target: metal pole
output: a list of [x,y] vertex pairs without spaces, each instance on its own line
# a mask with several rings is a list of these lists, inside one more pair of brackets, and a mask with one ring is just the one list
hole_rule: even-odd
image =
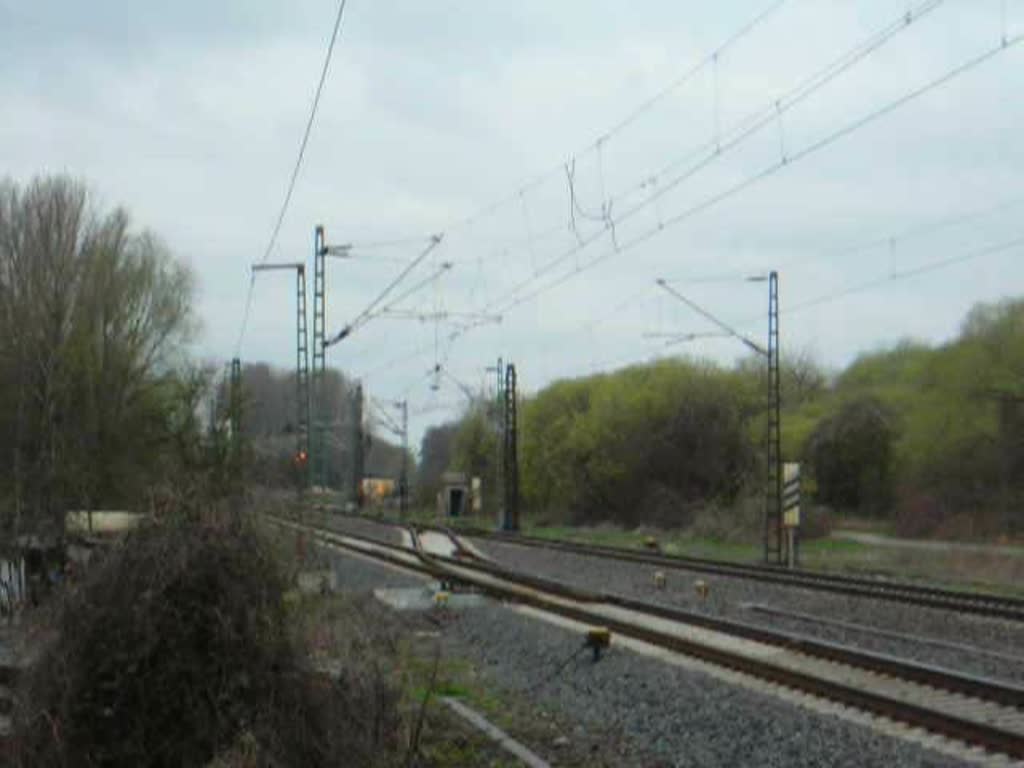
[[402,459],[400,481],[400,512],[403,516],[407,513],[408,507],[408,404],[407,400],[402,400],[400,404],[402,415]]
[[298,468],[300,490],[309,482],[308,458],[309,454],[310,396],[309,391],[309,367],[307,323],[305,265],[301,261],[287,263],[257,264],[252,266],[253,271],[295,270],[297,279],[296,290],[297,331],[296,384],[296,426],[297,444],[295,460]]
[[325,432],[328,413],[326,405],[326,376],[325,353],[326,308],[325,261],[326,251],[324,229],[321,225],[315,228],[314,245],[314,288],[312,389],[313,411],[313,439],[311,449],[312,484],[325,490],[327,483],[327,460]]
[[298,455],[300,463],[300,485],[309,486],[310,412],[309,367],[305,266],[300,264],[297,270],[297,369]]
[[365,458],[364,453],[365,446],[364,442],[363,419],[363,389],[360,382],[356,387],[353,402],[353,425],[354,429],[353,442],[352,491],[354,501],[358,509],[362,507],[362,500],[361,485],[364,473]]
[[505,430],[504,407],[504,369],[503,360],[500,356],[497,360],[496,373],[495,412],[495,427],[498,438],[496,442],[495,469],[495,483],[494,494],[495,504],[498,514],[498,525],[503,528],[505,515],[504,488],[504,438]]
[[517,433],[516,373],[515,366],[510,363],[505,367],[504,406],[504,496],[505,500],[503,529],[515,532],[519,527],[519,503]]
[[765,512],[764,553],[765,561],[770,564],[783,565],[782,474],[781,449],[781,387],[779,341],[779,304],[778,273],[772,270],[769,277],[768,379],[768,425],[766,455],[767,469]]
[[240,457],[242,420],[241,366],[240,359],[236,357],[231,360],[229,396],[229,416],[231,428],[231,448],[232,458],[237,461]]

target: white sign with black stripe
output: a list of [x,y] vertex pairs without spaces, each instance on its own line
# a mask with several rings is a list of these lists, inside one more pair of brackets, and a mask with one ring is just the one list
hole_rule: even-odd
[[800,488],[801,482],[800,463],[788,462],[783,465],[783,483],[782,498],[783,526],[793,528],[800,526],[800,511],[801,493]]

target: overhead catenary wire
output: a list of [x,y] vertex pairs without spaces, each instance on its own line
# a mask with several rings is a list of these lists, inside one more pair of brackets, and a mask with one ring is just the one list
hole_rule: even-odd
[[406,361],[424,354],[432,349],[432,345],[423,343],[407,348],[397,354],[381,362],[372,364],[373,365],[352,375],[356,378],[363,379],[375,376],[380,373],[385,372]]
[[[266,263],[276,243],[293,195],[317,112],[341,25],[347,0],[340,0],[310,111],[301,140],[297,157],[286,190],[284,197],[268,242],[259,263]],[[255,274],[251,272],[235,356],[239,357],[250,317],[254,291]]]
[[752,340],[673,288],[664,279],[658,279],[657,284],[670,294],[721,329],[727,335],[735,338],[760,355],[767,357],[769,353],[763,346]]
[[[517,297],[507,305],[497,307],[497,311],[504,313],[544,292],[550,290],[615,253],[625,251],[654,236],[666,226],[671,226],[736,194],[782,169],[835,142],[916,99],[979,66],[1002,51],[1017,46],[1023,38],[1019,35],[1007,39],[996,46],[968,59],[937,77],[870,112],[790,154],[783,153],[778,162],[765,168],[737,184],[668,219],[666,223],[643,233],[624,244],[618,250],[610,249],[590,262],[544,286],[530,295]],[[913,270],[914,275],[946,266],[946,261],[938,265],[929,265]],[[931,3],[920,7],[931,9],[938,5]],[[965,257],[957,257],[948,263],[960,262]],[[892,277],[871,283],[884,282]],[[861,286],[854,290],[865,290]]]
[[[565,157],[556,164],[517,186],[513,191],[494,200],[469,214],[451,221],[443,228],[449,233],[466,228],[487,217],[505,206],[518,203],[519,197],[552,178],[561,176],[564,172],[566,162],[582,157],[597,150],[599,144],[603,144],[629,127],[643,115],[657,106],[673,93],[691,81],[703,70],[754,31],[786,4],[787,0],[774,0],[730,34],[710,52],[683,73],[634,108],[585,146]],[[560,231],[563,225],[559,225],[555,230]]]
[[[865,293],[885,286],[892,283],[910,279],[979,259],[1008,253],[1019,248],[1024,256],[1024,233],[1008,240],[992,244],[963,253],[929,262],[882,276],[840,287],[815,297],[787,305],[780,310],[780,314],[787,316],[799,313],[809,309],[828,305],[861,293]],[[609,366],[620,366],[627,363],[639,364],[647,354],[640,356],[632,353],[624,356],[592,366],[592,370]],[[763,323],[763,315],[749,317],[735,324],[739,327],[749,327],[756,323]],[[715,334],[680,334],[680,342],[696,340],[703,338],[715,338]]]
[[[946,0],[924,0],[895,18],[825,66],[800,82],[780,97],[775,97],[737,122],[727,133],[732,139],[724,140],[720,132],[651,175],[647,174],[627,190],[612,198],[609,205],[633,191],[652,187],[653,191],[644,200],[628,209],[621,216],[603,218],[604,228],[583,239],[577,234],[577,244],[552,260],[507,293],[514,294],[593,243],[604,238],[606,231],[614,232],[614,227],[660,200],[666,194],[757,134],[762,129],[771,125],[788,111],[819,90],[914,23],[939,7]],[[686,172],[664,183],[660,182],[661,177],[689,162],[693,163]],[[659,217],[659,229],[666,225]],[[570,197],[574,193],[570,184]]]
[[327,50],[325,56],[310,112],[303,134],[296,160],[279,213],[270,238],[260,261],[265,262],[268,258],[276,242],[290,203],[302,164],[315,119],[339,32],[347,0],[340,0]]
[[[897,232],[834,248],[815,250],[796,256],[781,263],[777,269],[781,272],[786,272],[792,267],[814,261],[830,260],[870,251],[883,246],[893,248],[900,244],[950,229],[991,216],[999,212],[1024,205],[1024,197],[1013,197],[967,211],[962,211],[910,226]],[[736,272],[727,274],[709,275],[679,276],[666,279],[667,283],[689,285],[749,282],[751,277],[749,272]]]
[[900,243],[952,228],[990,216],[998,212],[1024,205],[1024,197],[1014,197],[965,212],[960,212],[906,228],[896,233],[875,238],[836,249],[797,256],[783,263],[779,268],[781,270],[810,260],[829,259],[861,253],[883,246],[894,247]]
[[876,278],[839,288],[814,298],[792,304],[782,310],[782,314],[791,314],[811,308],[828,304],[853,295],[871,290],[893,282],[901,281],[977,259],[1000,254],[1019,248],[1024,249],[1024,234],[1008,240],[992,244],[961,254],[925,263]]
[[[1001,51],[1019,44],[1023,36],[1016,36],[980,53],[925,84],[908,92],[819,140],[811,143],[784,160],[792,163],[853,132],[861,127],[890,113],[909,101],[919,97],[972,70]],[[960,255],[893,273],[883,278],[843,289],[841,293],[828,294],[805,304],[793,305],[783,312],[790,312],[879,286],[894,280],[902,280],[986,255],[1004,252],[1021,244],[1017,239],[964,255]],[[955,223],[966,221],[1014,205],[1017,201],[1011,201],[932,224],[911,227],[892,236],[869,243],[850,251],[916,236],[926,231],[933,231]],[[725,191],[726,197],[780,169],[781,165],[775,165]],[[651,237],[657,231],[647,231],[639,240]],[[711,199],[711,205],[725,198],[720,195]],[[701,210],[710,203],[706,202],[697,208]],[[610,250],[599,259],[612,255]],[[693,211],[684,211],[682,216],[689,215]],[[568,273],[568,279],[577,272]],[[558,284],[566,280],[563,275]],[[509,307],[503,307],[501,311],[508,311]]]
[[[602,146],[607,140],[627,127],[643,114],[691,79],[712,61],[716,61],[728,49],[736,44],[785,4],[785,0],[777,0],[742,26],[696,65],[633,110],[624,118],[603,133],[587,147],[573,157],[592,151]],[[313,106],[300,149],[299,156],[277,222],[263,258],[265,260],[276,242],[297,178],[333,50],[345,5],[343,0],[340,5]],[[561,170],[559,166],[520,187],[507,197],[449,225],[448,229],[466,226],[508,201],[514,200],[537,183]],[[251,274],[249,283],[242,325],[237,346],[240,351],[250,316],[254,290],[254,279]],[[361,247],[387,247],[415,240],[415,237],[393,240],[361,243]],[[526,241],[535,243],[537,239],[548,236],[561,228],[552,228],[536,235],[530,235]],[[357,327],[351,324],[334,336],[330,343],[335,343]]]
[[[794,162],[794,157],[798,158],[802,156],[799,152],[797,156],[787,156],[787,152],[784,147],[779,153],[780,159],[785,160],[791,163]],[[642,239],[645,240],[649,237],[653,237],[653,234],[660,230],[666,225],[662,223],[652,231],[645,233]],[[616,249],[610,248],[607,253],[598,257],[598,261],[608,257],[614,253]],[[677,223],[681,220],[674,217],[668,221],[670,225]],[[636,245],[633,241],[629,241],[623,248],[624,251],[627,247],[632,247]],[[759,174],[758,177],[750,180],[750,183],[755,183],[764,177]],[[595,264],[592,262],[584,264],[583,269],[588,269]],[[577,271],[570,272],[567,279],[571,279],[571,277],[580,272],[579,268]],[[716,199],[714,203],[710,204],[712,205],[725,199],[724,197],[720,199]],[[732,194],[737,194],[742,189],[735,189]],[[616,221],[621,221],[620,214],[620,216],[615,216],[614,219]],[[1007,41],[1006,46],[1015,44],[1015,42]],[[773,173],[780,169],[776,168],[771,172]],[[700,210],[706,210],[706,207],[701,207]],[[744,184],[743,189],[750,184]],[[372,315],[376,316],[377,312],[373,312]],[[931,268],[939,268],[941,267],[929,267]],[[731,195],[727,196],[731,198]],[[716,195],[715,198],[719,198]],[[603,231],[602,233],[601,233],[603,238]],[[684,211],[683,213],[688,213]],[[894,274],[890,276],[895,276]],[[545,290],[550,290],[549,288]],[[519,298],[518,296],[514,298]],[[836,140],[835,138],[832,140]],[[557,283],[560,285],[561,283]],[[718,131],[715,132],[718,133]],[[628,210],[629,209],[623,209]]]
[[821,138],[807,145],[787,158],[783,158],[735,184],[666,219],[663,225],[644,231],[613,249],[605,252],[525,295],[521,295],[493,308],[495,312],[505,315],[515,308],[555,288],[616,254],[630,250],[654,237],[666,228],[676,225],[736,195],[750,187],[883,117],[988,61],[1000,53],[1020,44],[1024,39],[1024,33],[985,51],[947,71],[940,76],[917,88],[912,90]]
[[394,310],[403,301],[434,282],[453,266],[450,262],[443,262],[436,270],[413,285],[382,307],[378,308],[367,316],[367,320],[384,315]]
[[379,293],[375,299],[338,333],[323,343],[325,347],[335,344],[348,336],[371,318],[373,311],[405,278],[415,268],[442,242],[442,234],[436,234],[431,237],[430,244],[415,258]]
[[[777,115],[791,109],[818,91],[926,15],[940,7],[944,0],[925,0],[909,10],[900,14],[812,75],[802,80],[781,97],[771,99],[764,107],[755,110],[739,121],[727,133],[731,138],[712,139],[702,144],[679,160],[671,162],[654,176],[660,177],[687,162],[693,161],[684,172],[657,186],[650,195],[607,222],[606,227],[583,238],[502,295],[496,303],[502,307],[501,301],[510,301],[510,307],[524,303],[516,298],[519,292],[552,271],[565,261],[604,237],[611,224],[618,225],[632,218],[681,184],[746,142],[775,120]],[[679,221],[679,215],[660,221],[644,240]],[[801,158],[783,155],[771,172],[776,171]],[[622,243],[615,242],[613,252],[623,251]],[[650,177],[645,175],[640,185],[648,185]],[[727,197],[745,187],[738,185]],[[747,179],[747,186],[760,179]],[[524,301],[532,299],[534,294],[528,294]],[[712,197],[711,205],[720,201]],[[575,271],[582,271],[588,267],[582,266]],[[554,282],[560,285],[564,278]]]

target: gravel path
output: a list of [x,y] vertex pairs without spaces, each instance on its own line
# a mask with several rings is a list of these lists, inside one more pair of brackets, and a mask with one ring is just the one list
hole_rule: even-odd
[[[799,633],[868,650],[909,658],[969,673],[1024,683],[1024,659],[1019,663],[1001,658],[873,635],[868,632],[761,614],[744,606],[753,603],[904,633],[958,642],[1014,656],[1024,656],[1024,624],[968,615],[958,615],[936,609],[834,594],[731,577],[664,569],[667,580],[664,590],[656,589],[653,582],[654,566],[478,539],[473,539],[474,544],[503,566],[581,587],[603,591]],[[694,585],[699,579],[710,585],[707,599],[698,598]]]
[[[519,613],[506,606],[487,601],[477,607],[447,613],[441,625],[444,655],[470,663],[480,684],[504,700],[509,709],[526,713],[530,720],[560,724],[539,742],[537,736],[528,746],[555,764],[657,768],[664,766],[841,766],[884,765],[896,768],[963,766],[963,762],[859,725],[726,682],[705,673],[664,663],[614,646],[596,664],[581,650],[579,633]],[[421,585],[422,580],[324,547],[321,554],[338,575],[344,590],[369,591],[376,587]],[[578,761],[580,752],[593,754],[593,760]]]

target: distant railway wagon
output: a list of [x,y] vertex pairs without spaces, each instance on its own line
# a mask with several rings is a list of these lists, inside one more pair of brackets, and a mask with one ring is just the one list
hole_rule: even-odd
[[364,503],[373,504],[377,504],[381,503],[386,499],[396,495],[397,491],[397,484],[395,480],[390,478],[382,478],[366,477],[361,480],[360,490]]

